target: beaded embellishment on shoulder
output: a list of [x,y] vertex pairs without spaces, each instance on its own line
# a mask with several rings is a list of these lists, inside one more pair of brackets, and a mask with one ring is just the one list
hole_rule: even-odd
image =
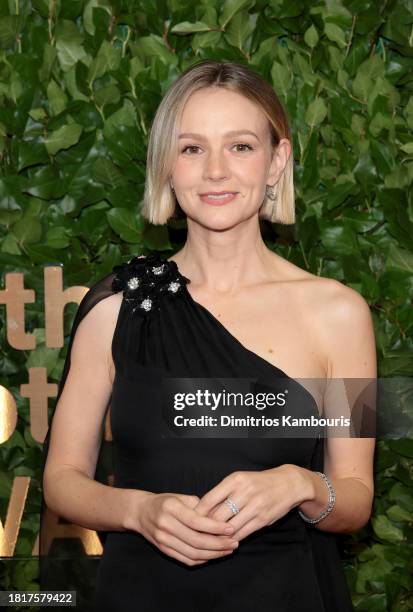
[[112,281],[112,290],[116,292],[123,291],[125,300],[132,308],[132,311],[145,315],[159,309],[161,301],[166,295],[177,295],[183,292],[185,285],[191,281],[179,272],[176,262],[162,259],[158,253],[153,253],[147,256],[135,256],[127,263],[114,266],[112,270],[116,274]]

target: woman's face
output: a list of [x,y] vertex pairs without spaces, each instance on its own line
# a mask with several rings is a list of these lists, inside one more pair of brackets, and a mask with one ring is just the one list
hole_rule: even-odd
[[[290,142],[282,138],[274,154],[270,142],[270,134],[267,118],[258,106],[243,96],[227,89],[210,87],[199,90],[191,95],[184,107],[179,133],[178,156],[171,177],[171,182],[180,205],[187,217],[213,229],[227,229],[257,214],[265,196],[266,184],[273,185],[278,181],[290,154]],[[214,199],[205,195],[213,192],[235,192],[235,197],[227,196],[222,199]]]

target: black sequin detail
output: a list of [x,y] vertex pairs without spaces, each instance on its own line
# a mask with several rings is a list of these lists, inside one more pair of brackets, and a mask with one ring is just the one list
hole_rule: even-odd
[[175,296],[181,294],[190,280],[179,272],[176,262],[164,259],[157,253],[153,253],[147,256],[135,256],[127,263],[114,266],[112,270],[116,274],[112,282],[112,290],[116,292],[123,291],[125,301],[131,306],[132,310],[144,316],[160,309],[161,300],[168,296]]

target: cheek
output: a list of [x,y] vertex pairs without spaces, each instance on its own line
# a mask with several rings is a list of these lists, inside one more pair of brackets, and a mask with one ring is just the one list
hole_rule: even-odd
[[265,168],[265,163],[261,160],[254,159],[256,160],[251,159],[250,163],[245,164],[242,175],[241,177],[245,184],[258,189],[264,184],[266,179]]
[[184,159],[180,158],[176,163],[174,169],[172,176],[173,176],[173,181],[175,185],[178,189],[185,189],[190,188],[198,183],[199,183],[200,167],[193,163],[188,163],[188,161]]

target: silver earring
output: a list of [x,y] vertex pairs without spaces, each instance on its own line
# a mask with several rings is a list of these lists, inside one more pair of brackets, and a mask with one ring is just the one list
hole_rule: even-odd
[[275,186],[266,185],[266,197],[268,197],[271,201],[275,202],[277,200],[278,196],[278,189],[276,192],[275,187]]

